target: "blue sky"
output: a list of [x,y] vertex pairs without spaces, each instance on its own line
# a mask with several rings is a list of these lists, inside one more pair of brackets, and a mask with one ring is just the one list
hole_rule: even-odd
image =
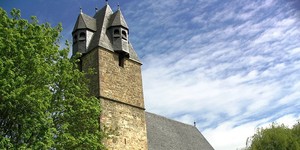
[[[252,136],[258,127],[265,127],[274,121],[291,125],[300,119],[300,15],[300,2],[296,0],[232,0],[228,1],[220,0],[166,0],[162,1],[148,0],[138,0],[124,1],[108,0],[113,10],[117,10],[117,5],[119,1],[130,31],[129,37],[143,64],[143,81],[145,102],[147,111],[156,113],[191,125],[196,120],[198,128],[204,135],[216,150],[232,150],[244,147],[248,136]],[[23,18],[28,18],[32,15],[36,15],[41,22],[49,22],[54,25],[61,21],[63,25],[62,40],[67,39],[71,41],[71,33],[81,6],[84,13],[93,16],[95,11],[94,7],[102,8],[106,2],[98,0],[67,0],[53,1],[33,0],[29,1],[13,0],[0,0],[0,6],[9,12],[13,7],[21,9]]]

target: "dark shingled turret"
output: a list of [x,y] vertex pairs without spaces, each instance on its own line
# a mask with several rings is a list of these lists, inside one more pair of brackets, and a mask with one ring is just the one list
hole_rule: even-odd
[[[129,28],[122,14],[120,8],[114,13],[111,8],[107,3],[103,8],[97,11],[93,18],[83,13],[80,13],[75,24],[72,34],[73,36],[73,56],[77,52],[86,53],[98,47],[101,47],[114,52],[121,53],[125,53],[128,58],[136,62],[141,63],[135,51],[128,38]],[[86,40],[80,43],[78,41],[79,31],[90,31],[86,35]],[[113,30],[119,28],[120,38],[114,40]]]
[[120,9],[118,9],[114,14],[112,17],[112,21],[110,25],[110,26],[114,27],[112,26],[121,26],[127,29],[129,29],[127,24],[124,18]]
[[90,42],[91,38],[96,30],[96,20],[93,18],[81,12],[78,17],[72,32],[73,40],[73,54],[78,53],[76,52],[82,53],[86,53]]
[[74,27],[73,29],[73,33],[74,32],[80,29],[88,29],[94,31],[96,31],[96,20],[93,18],[85,14],[81,13],[78,17]]
[[114,51],[118,52],[120,55],[129,56],[129,49],[128,34],[129,30],[126,22],[121,12],[120,8],[112,15],[109,30],[112,36],[113,46]]

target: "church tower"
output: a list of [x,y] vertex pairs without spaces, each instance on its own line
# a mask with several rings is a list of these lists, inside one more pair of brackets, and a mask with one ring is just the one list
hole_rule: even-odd
[[81,12],[78,17],[72,33],[73,39],[73,55],[78,52],[82,54],[80,60],[80,67],[83,71],[94,70],[95,74],[87,76],[90,80],[89,86],[91,93],[100,99],[102,111],[100,117],[100,124],[102,128],[106,127],[115,131],[104,142],[108,149],[117,150],[147,150],[147,140],[145,112],[142,86],[141,67],[141,63],[133,47],[129,41],[129,29],[121,11],[119,7],[114,13],[107,3],[103,8],[97,11],[93,17],[91,17]]

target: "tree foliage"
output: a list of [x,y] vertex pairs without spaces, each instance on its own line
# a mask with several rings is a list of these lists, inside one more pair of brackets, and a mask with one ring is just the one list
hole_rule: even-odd
[[299,150],[300,148],[300,123],[298,122],[297,124],[292,127],[294,128],[289,128],[283,124],[279,125],[274,123],[268,128],[259,128],[257,131],[250,139],[247,143],[249,142],[249,146],[248,144],[246,148],[248,150]]
[[4,10],[0,8],[0,135],[0,149],[102,149],[103,145],[100,142],[103,136],[99,125],[100,103],[97,98],[89,96],[85,78],[83,73],[78,70],[76,65],[77,59],[73,58],[68,58],[69,45],[66,41],[67,48],[59,50],[59,44],[60,33],[62,29],[61,25],[52,28],[49,23],[39,24],[36,18],[32,17],[30,21],[21,18],[20,11],[15,9],[11,10],[11,16],[10,18]]

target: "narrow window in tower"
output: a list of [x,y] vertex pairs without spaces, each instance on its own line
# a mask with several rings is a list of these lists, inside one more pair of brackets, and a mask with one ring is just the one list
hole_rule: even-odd
[[126,144],[126,137],[124,140],[125,146]]
[[119,38],[120,37],[120,33],[119,29],[115,29],[114,32],[114,38]]
[[127,35],[126,31],[123,30],[122,33],[122,39],[127,40]]
[[86,36],[87,35],[83,32],[81,32],[79,36],[79,41],[85,40]]
[[126,56],[122,53],[119,53],[119,65],[120,67],[124,67],[125,57]]

